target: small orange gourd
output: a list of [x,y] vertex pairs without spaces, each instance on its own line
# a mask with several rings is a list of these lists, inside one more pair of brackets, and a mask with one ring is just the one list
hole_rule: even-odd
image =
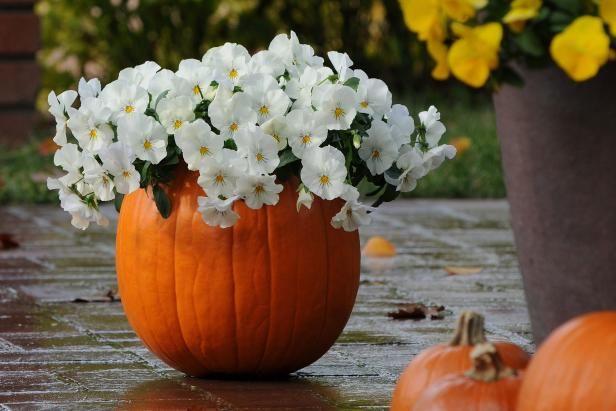
[[495,411],[515,411],[517,398],[521,383],[521,379],[516,371],[506,366],[500,356],[495,346],[489,343],[483,343],[475,346],[471,352],[471,357],[473,364],[473,368],[465,373],[446,377],[435,382],[420,396],[412,410],[417,411],[482,411],[486,410]]
[[[409,364],[400,376],[393,394],[391,407],[391,411],[407,411],[411,409],[423,391],[435,381],[447,375],[461,373],[469,369],[472,365],[470,358],[470,353],[474,346],[486,342],[484,327],[484,319],[482,315],[469,311],[464,311],[459,317],[454,337],[449,344],[441,344],[428,348],[417,355]],[[529,355],[516,345],[508,342],[494,342],[495,347],[506,365],[517,370],[525,368],[529,361]]]
[[519,397],[518,411],[616,411],[616,311],[604,311],[583,315],[571,320],[558,328],[544,341],[533,358],[525,374]]
[[197,182],[197,174],[181,168],[167,191],[173,207],[169,217],[164,219],[143,189],[126,196],[122,204],[117,233],[116,258],[119,287],[125,312],[131,325],[147,347],[169,365],[190,375],[199,376],[218,374],[259,376],[285,374],[309,365],[325,353],[339,336],[350,315],[358,289],[360,256],[358,233],[334,229],[329,222],[342,206],[340,202],[315,199],[310,210],[303,208],[298,212],[296,206],[298,183],[293,180],[286,181],[277,205],[251,210],[241,201],[235,202],[234,211],[241,215],[235,226],[224,229],[207,226],[197,208],[197,197],[205,195]]

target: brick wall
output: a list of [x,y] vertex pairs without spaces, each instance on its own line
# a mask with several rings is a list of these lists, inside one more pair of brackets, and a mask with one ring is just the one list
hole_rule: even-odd
[[40,46],[39,24],[38,19],[33,10],[35,0],[0,0],[0,144],[10,144],[14,145],[26,139],[30,135],[36,115],[34,104],[36,93],[39,87],[40,70],[35,61],[35,55]]

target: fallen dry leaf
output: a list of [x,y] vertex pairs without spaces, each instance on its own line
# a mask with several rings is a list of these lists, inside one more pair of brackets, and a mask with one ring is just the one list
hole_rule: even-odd
[[362,254],[369,257],[392,257],[396,255],[396,250],[394,246],[391,242],[384,238],[380,236],[372,236],[367,242],[362,251]]
[[52,137],[48,137],[39,143],[38,148],[40,154],[44,156],[50,155],[50,154],[54,152],[61,147],[54,142]]
[[18,242],[14,239],[14,235],[13,234],[5,233],[0,233],[0,249],[2,250],[6,250],[18,248],[20,246]]
[[476,274],[482,271],[484,269],[480,267],[461,267],[449,266],[444,268],[446,272],[450,275],[463,275]]
[[404,320],[409,319],[417,321],[427,318],[431,320],[440,320],[444,318],[445,307],[441,305],[433,305],[427,306],[421,303],[411,303],[409,304],[402,304],[398,305],[398,311],[389,312],[387,316],[395,320]]
[[110,290],[103,296],[90,298],[82,297],[78,297],[71,302],[76,303],[106,303],[119,302],[121,301],[118,294],[114,290]]

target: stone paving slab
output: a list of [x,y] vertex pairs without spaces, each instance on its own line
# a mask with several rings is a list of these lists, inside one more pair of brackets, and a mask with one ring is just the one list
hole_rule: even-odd
[[[114,217],[110,228],[94,228],[86,232],[73,229],[66,214],[53,206],[7,206],[0,208],[0,233],[13,233],[21,246],[11,250],[0,250],[0,410],[59,409],[105,410],[110,409],[210,409],[214,410],[293,409],[316,410],[345,409],[386,409],[397,377],[409,360],[425,347],[448,340],[456,315],[464,309],[473,309],[486,315],[489,338],[511,340],[530,352],[534,350],[510,226],[508,206],[504,201],[446,201],[402,200],[383,206],[375,215],[375,222],[360,233],[363,244],[370,235],[384,235],[396,245],[399,254],[391,259],[363,259],[360,288],[356,306],[343,334],[333,348],[317,362],[282,381],[226,381],[186,378],[150,354],[131,330],[124,316],[120,303],[72,303],[76,297],[96,297],[116,288],[114,264]],[[443,304],[450,314],[442,320],[394,321],[385,316],[399,304],[411,302]],[[443,270],[447,266],[483,267],[478,274],[450,276]]]

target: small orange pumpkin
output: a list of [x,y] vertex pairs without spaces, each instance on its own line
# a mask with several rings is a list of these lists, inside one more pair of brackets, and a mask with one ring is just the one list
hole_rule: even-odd
[[[454,337],[449,344],[441,344],[428,348],[417,355],[404,370],[399,379],[393,394],[391,407],[391,411],[407,411],[411,409],[423,391],[435,381],[447,375],[461,373],[473,366],[469,356],[472,349],[476,344],[485,343],[486,339],[484,329],[484,319],[482,315],[469,311],[465,311],[460,315]],[[525,368],[529,361],[529,355],[516,345],[508,342],[493,342],[496,348],[507,366],[517,370]]]
[[437,381],[433,384],[420,396],[412,410],[417,411],[479,411],[483,410],[498,411],[514,411],[516,406],[517,398],[521,383],[521,379],[515,370],[505,366],[495,346],[489,343],[483,343],[475,346],[470,353],[474,368],[464,374],[453,375]]
[[616,411],[616,311],[604,311],[584,315],[571,320],[558,328],[544,341],[533,358],[525,374],[519,397],[518,411]]
[[360,256],[358,233],[334,229],[329,222],[342,206],[340,202],[315,199],[310,209],[296,210],[297,181],[286,181],[277,205],[252,210],[239,200],[233,208],[241,217],[233,227],[224,229],[208,226],[197,209],[197,197],[205,195],[197,182],[197,174],[178,167],[178,174],[167,190],[173,207],[169,217],[164,219],[143,189],[126,196],[122,204],[117,232],[116,257],[119,287],[125,312],[131,325],[147,347],[170,366],[193,376],[218,374],[235,375],[272,375],[285,374],[309,365],[325,353],[339,336],[350,315],[358,289]]

